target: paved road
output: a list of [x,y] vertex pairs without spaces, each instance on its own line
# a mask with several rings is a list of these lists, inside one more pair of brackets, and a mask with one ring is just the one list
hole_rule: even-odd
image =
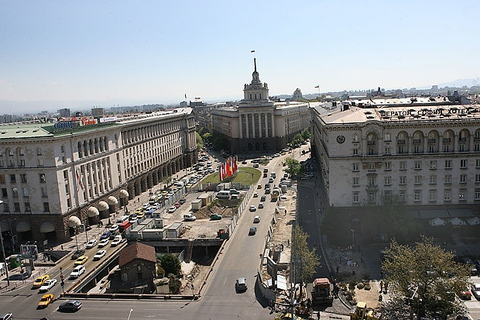
[[[174,319],[185,320],[194,319],[199,320],[206,319],[272,319],[269,308],[266,308],[266,303],[256,291],[254,287],[256,273],[260,266],[260,255],[263,251],[265,244],[265,238],[269,225],[269,216],[274,213],[275,203],[267,201],[264,209],[260,209],[255,212],[246,211],[240,219],[237,228],[221,253],[202,296],[200,300],[191,302],[179,301],[157,302],[159,301],[101,300],[86,299],[82,301],[84,306],[79,312],[71,314],[58,313],[57,309],[61,301],[57,301],[45,309],[41,310],[35,309],[40,297],[36,290],[30,290],[30,286],[12,291],[0,297],[0,310],[13,312],[16,319],[38,319],[42,317],[53,319],[126,319],[130,314],[130,319]],[[278,174],[274,184],[278,185],[282,174],[282,164],[284,157],[273,158],[269,165],[269,172],[274,171]],[[240,294],[235,291],[235,280],[239,277],[246,277],[249,288],[246,292]],[[253,224],[253,218],[257,214],[263,218],[257,226],[258,230],[255,236],[248,236],[248,230]],[[64,263],[64,276],[67,277],[71,270],[73,262],[69,260]],[[49,272],[60,282],[58,266]],[[59,294],[62,288],[57,284],[52,293]],[[251,198],[249,204],[258,204],[260,198]],[[87,269],[94,267],[94,262],[90,261],[86,263]]]

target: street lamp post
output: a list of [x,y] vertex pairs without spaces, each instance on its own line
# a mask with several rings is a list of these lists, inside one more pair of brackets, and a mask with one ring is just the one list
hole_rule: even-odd
[[355,233],[354,229],[351,229],[352,235],[352,249],[354,249],[355,243]]

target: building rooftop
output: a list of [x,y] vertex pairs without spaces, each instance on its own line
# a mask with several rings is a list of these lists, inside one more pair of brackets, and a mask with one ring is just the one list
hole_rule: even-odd
[[191,114],[192,108],[178,108],[173,110],[143,114],[131,114],[127,116],[120,115],[100,118],[100,123],[96,123],[96,120],[92,117],[71,117],[62,121],[51,123],[25,124],[4,125],[0,126],[0,140],[5,139],[28,139],[37,138],[60,137],[67,135],[73,135],[73,136],[87,132],[110,129],[116,126],[120,126],[137,122],[156,120],[160,118],[166,118],[183,114]]
[[119,266],[122,267],[130,262],[135,259],[142,259],[147,261],[156,262],[155,248],[151,246],[143,244],[139,242],[134,242],[134,243],[123,249],[119,252]]
[[315,109],[321,108],[320,112],[322,120],[327,124],[333,124],[364,123],[369,121],[392,122],[429,122],[462,121],[466,119],[472,120],[476,120],[480,119],[480,105],[424,105],[418,106],[410,104],[400,107],[398,103],[393,106],[385,105],[379,105],[375,107],[370,107],[366,108],[354,106],[350,106],[345,110],[341,111],[338,108],[330,112],[319,106]]

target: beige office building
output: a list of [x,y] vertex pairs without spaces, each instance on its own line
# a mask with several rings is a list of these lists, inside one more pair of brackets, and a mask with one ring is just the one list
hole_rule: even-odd
[[164,112],[95,119],[85,117],[49,124],[30,124],[0,127],[0,184],[2,204],[0,208],[0,225],[2,232],[17,237],[20,243],[31,240],[57,242],[70,238],[78,225],[90,225],[118,210],[137,195],[150,189],[181,169],[191,166],[197,160],[194,116],[190,107]]
[[382,99],[347,102],[336,107],[331,105],[320,105],[312,108],[312,151],[319,164],[323,186],[324,200],[326,205],[338,207],[357,207],[368,204],[380,204],[393,200],[418,208],[469,208],[477,212],[480,201],[480,106],[454,104],[443,98]]

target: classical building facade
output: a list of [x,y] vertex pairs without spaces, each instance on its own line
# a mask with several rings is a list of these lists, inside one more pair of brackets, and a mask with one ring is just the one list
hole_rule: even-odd
[[197,160],[196,149],[195,122],[190,107],[171,111],[136,115],[120,118],[83,118],[49,124],[6,126],[0,127],[0,187],[1,191],[0,226],[3,233],[17,238],[20,243],[31,240],[59,242],[69,238],[74,235],[78,226],[96,224],[99,218],[107,217],[142,192],[146,191],[181,169],[191,166]]
[[294,135],[309,127],[311,116],[308,103],[284,101],[274,101],[270,99],[268,85],[260,80],[256,65],[256,60],[254,60],[254,70],[251,83],[244,85],[244,98],[235,106],[211,109],[213,133],[223,135],[228,141],[230,151],[236,153],[264,153],[273,152],[285,148]]
[[323,185],[324,199],[327,205],[338,207],[356,207],[368,204],[380,204],[394,200],[418,208],[470,208],[476,212],[480,201],[480,105],[454,104],[443,98],[425,98],[357,101],[336,105],[328,104],[312,107],[312,152],[319,164]]

